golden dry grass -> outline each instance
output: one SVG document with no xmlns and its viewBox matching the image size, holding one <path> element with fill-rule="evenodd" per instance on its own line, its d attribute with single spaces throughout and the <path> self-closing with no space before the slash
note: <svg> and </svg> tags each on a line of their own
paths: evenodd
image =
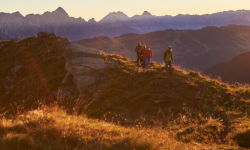
<svg viewBox="0 0 250 150">
<path fill-rule="evenodd" d="M 24 114 L 16 114 L 15 120 L 3 118 L 1 119 L 0 130 L 0 134 L 1 138 L 0 143 L 0 149 L 11 149 L 15 150 L 26 149 L 95 149 L 139 149 L 143 150 L 148 149 L 200 149 L 239 148 L 234 146 L 222 145 L 200 144 L 195 142 L 187 143 L 183 143 L 175 139 L 170 131 L 160 128 L 135 128 L 123 127 L 110 123 L 99 120 L 90 119 L 83 116 L 69 115 L 63 110 L 57 107 L 42 107 L 44 108 L 22 113 Z"/>
</svg>

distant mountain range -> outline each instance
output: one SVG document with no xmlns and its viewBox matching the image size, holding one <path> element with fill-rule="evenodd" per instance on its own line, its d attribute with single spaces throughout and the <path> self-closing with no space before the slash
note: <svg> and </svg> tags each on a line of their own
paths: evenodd
<svg viewBox="0 0 250 150">
<path fill-rule="evenodd" d="M 206 27 L 202 29 L 196 30 L 174 30 L 170 29 L 162 31 L 157 31 L 145 34 L 131 34 L 123 35 L 119 37 L 111 38 L 105 37 L 101 37 L 90 39 L 81 40 L 75 43 L 81 44 L 85 46 L 99 49 L 107 53 L 113 53 L 128 57 L 131 59 L 136 59 L 135 48 L 138 42 L 144 43 L 150 46 L 153 52 L 153 61 L 156 61 L 158 63 L 162 63 L 163 59 L 163 54 L 167 47 L 171 45 L 173 48 L 174 64 L 183 66 L 187 70 L 203 71 L 219 63 L 228 61 L 237 56 L 245 52 L 250 51 L 250 26 L 244 26 L 230 25 L 225 27 Z"/>
<path fill-rule="evenodd" d="M 221 77 L 221 80 L 225 82 L 233 83 L 237 82 L 242 83 L 246 83 L 250 84 L 250 52 L 246 52 L 238 56 L 227 62 L 220 63 L 210 68 L 203 72 L 203 74 L 205 74 L 211 76 L 212 78 Z"/>
<path fill-rule="evenodd" d="M 184 15 L 180 14 L 176 16 L 155 16 L 150 13 L 146 11 L 141 15 L 136 15 L 132 17 L 129 17 L 125 14 L 121 12 L 114 12 L 110 13 L 98 22 L 93 19 L 86 21 L 84 19 L 80 18 L 69 17 L 69 16 L 63 8 L 59 7 L 59 8 L 52 12 L 46 12 L 41 15 L 37 14 L 31 14 L 24 16 L 17 12 L 11 14 L 7 13 L 0 13 L 0 40 L 7 39 L 20 39 L 36 35 L 40 31 L 54 32 L 58 35 L 67 37 L 70 41 L 77 41 L 83 39 L 87 39 L 100 36 L 115 37 L 125 34 L 132 33 L 146 33 L 160 30 L 171 29 L 178 29 L 182 30 L 187 29 L 200 29 L 207 26 L 214 26 L 218 27 L 222 26 L 226 26 L 230 24 L 241 25 L 250 25 L 250 11 L 248 10 L 228 11 L 211 14 L 199 15 Z"/>
<path fill-rule="evenodd" d="M 140 32 L 132 28 L 131 28 L 121 21 L 115 21 L 111 23 L 107 23 L 103 24 L 97 23 L 94 19 L 90 19 L 87 23 L 83 18 L 75 18 L 71 17 L 67 14 L 63 8 L 59 7 L 59 8 L 52 12 L 46 12 L 41 15 L 35 14 L 37 15 L 31 14 L 24 17 L 18 12 L 10 14 L 6 13 L 0 13 L 0 40 L 7 39 L 20 39 L 33 36 L 36 36 L 37 33 L 41 31 L 54 32 L 58 35 L 67 37 L 68 39 L 72 41 L 84 39 L 91 38 L 99 36 L 105 36 L 112 37 L 119 36 L 123 34 L 132 33 L 138 33 Z"/>
<path fill-rule="evenodd" d="M 144 33 L 161 30 L 170 29 L 178 29 L 182 30 L 189 29 L 200 29 L 207 26 L 215 26 L 217 27 L 226 26 L 230 24 L 241 25 L 250 25 L 250 10 L 239 10 L 237 11 L 228 11 L 220 12 L 212 14 L 198 15 L 186 15 L 180 14 L 176 16 L 172 16 L 168 15 L 164 16 L 155 16 L 150 13 L 146 11 L 141 15 L 136 15 L 130 18 L 128 16 L 121 12 L 113 12 L 104 17 L 103 19 L 99 21 L 100 23 L 107 22 L 111 22 L 115 20 L 123 21 L 126 24 L 130 27 L 135 29 L 143 33 Z"/>
</svg>

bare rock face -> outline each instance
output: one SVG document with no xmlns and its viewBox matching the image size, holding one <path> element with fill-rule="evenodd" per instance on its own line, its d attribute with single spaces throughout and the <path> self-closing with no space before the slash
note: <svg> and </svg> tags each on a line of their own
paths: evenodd
<svg viewBox="0 0 250 150">
<path fill-rule="evenodd" d="M 51 35 L 56 36 L 55 33 L 51 33 L 47 32 L 43 31 L 45 32 L 41 32 L 37 33 L 37 37 L 39 37 Z"/>
<path fill-rule="evenodd" d="M 86 67 L 79 64 L 78 64 L 67 62 L 65 66 L 65 68 L 68 72 L 68 73 L 73 75 L 74 76 L 80 76 L 85 75 L 92 72 L 91 68 Z"/>
<path fill-rule="evenodd" d="M 77 87 L 77 88 L 79 91 L 82 96 L 85 92 L 94 93 L 95 89 L 96 91 L 96 87 L 95 78 L 94 77 L 84 76 L 76 76 L 78 77 L 74 77 L 74 82 L 76 83 Z"/>
<path fill-rule="evenodd" d="M 75 43 L 71 43 L 71 49 L 73 53 L 80 53 L 78 52 L 82 53 L 97 54 L 101 54 L 99 50 L 91 48 L 88 48 L 81 45 Z"/>
<path fill-rule="evenodd" d="M 93 70 L 98 70 L 103 69 L 107 66 L 106 65 L 104 62 L 103 58 L 87 57 L 77 57 L 73 59 L 72 62 L 73 63 L 77 65 L 79 65 L 83 66 L 87 68 L 89 68 Z"/>
<path fill-rule="evenodd" d="M 72 55 L 71 59 L 67 59 L 67 61 L 65 65 L 65 68 L 68 73 L 65 77 L 61 83 L 66 84 L 68 81 L 69 76 L 72 75 L 73 77 L 73 81 L 75 84 L 81 96 L 87 93 L 93 94 L 97 89 L 95 73 L 99 71 L 105 69 L 107 65 L 105 63 L 104 58 L 101 54 L 99 50 L 88 48 L 85 47 L 74 43 L 72 43 L 71 46 Z"/>
</svg>

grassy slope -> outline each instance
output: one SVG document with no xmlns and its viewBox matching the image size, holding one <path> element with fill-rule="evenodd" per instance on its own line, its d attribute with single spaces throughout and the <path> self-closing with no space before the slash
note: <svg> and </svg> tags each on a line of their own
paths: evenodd
<svg viewBox="0 0 250 150">
<path fill-rule="evenodd" d="M 159 128 L 148 129 L 128 128 L 97 120 L 89 119 L 82 116 L 69 115 L 57 107 L 52 107 L 50 108 L 47 107 L 27 112 L 21 115 L 17 113 L 13 120 L 8 120 L 4 118 L 0 120 L 0 149 L 24 150 L 27 149 L 100 149 L 139 149 L 143 150 L 148 149 L 195 149 L 236 148 L 236 146 L 218 145 L 191 143 L 184 143 L 176 141 L 171 135 L 169 131 Z"/>
<path fill-rule="evenodd" d="M 183 142 L 216 143 L 235 143 L 232 139 L 239 132 L 230 126 L 239 126 L 235 121 L 249 116 L 249 101 L 250 95 L 249 88 L 245 87 L 236 87 L 233 85 L 228 85 L 216 80 L 210 79 L 195 72 L 186 72 L 175 67 L 173 75 L 168 74 L 163 67 L 152 63 L 150 71 L 144 71 L 131 60 L 115 55 L 107 55 L 110 60 L 123 62 L 119 66 L 106 70 L 105 75 L 109 76 L 110 80 L 106 88 L 99 92 L 98 100 L 91 103 L 86 112 L 88 116 L 108 121 L 116 122 L 118 124 L 128 126 L 137 126 L 143 128 L 149 128 L 160 127 L 172 132 L 174 137 Z M 247 132 L 250 129 L 245 127 L 243 133 Z M 249 121 L 246 121 L 248 125 L 249 127 Z M 243 143 L 248 141 L 246 139 Z"/>
<path fill-rule="evenodd" d="M 85 101 L 79 100 L 72 106 L 65 105 L 66 110 L 71 110 L 76 114 L 86 114 L 88 118 L 80 116 L 71 116 L 56 107 L 38 110 L 34 111 L 35 115 L 31 113 L 24 113 L 20 118 L 19 114 L 13 116 L 12 121 L 2 118 L 0 131 L 2 137 L 1 144 L 1 148 L 12 149 L 59 149 L 66 148 L 73 149 L 77 148 L 98 149 L 182 149 L 188 148 L 191 149 L 229 149 L 249 148 L 249 142 L 248 138 L 250 129 L 249 110 L 249 103 L 250 93 L 248 88 L 224 84 L 215 80 L 210 79 L 194 72 L 186 72 L 175 67 L 173 75 L 168 74 L 162 67 L 152 63 L 149 71 L 143 71 L 142 68 L 129 59 L 115 55 L 108 55 L 104 54 L 109 62 L 109 67 L 101 73 L 106 80 L 106 86 L 101 88 L 94 102 L 92 97 L 86 97 Z M 13 143 L 18 143 L 16 148 Z M 62 100 L 57 101 L 60 104 Z"/>
</svg>

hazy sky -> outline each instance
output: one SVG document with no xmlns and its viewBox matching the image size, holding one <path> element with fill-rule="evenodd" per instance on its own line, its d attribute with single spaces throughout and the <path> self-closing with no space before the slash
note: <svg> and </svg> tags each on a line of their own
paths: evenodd
<svg viewBox="0 0 250 150">
<path fill-rule="evenodd" d="M 63 7 L 68 14 L 73 17 L 81 17 L 87 20 L 91 18 L 95 18 L 98 21 L 106 15 L 111 12 L 118 11 L 122 11 L 130 17 L 136 14 L 142 14 L 146 10 L 153 14 L 157 16 L 170 15 L 174 16 L 178 14 L 209 14 L 223 11 L 244 9 L 249 10 L 250 8 L 250 0 L 0 0 L 0 12 L 5 12 L 12 13 L 18 11 L 23 15 L 26 15 L 31 13 L 40 14 L 44 13 L 46 11 L 53 11 L 59 7 Z"/>
</svg>

